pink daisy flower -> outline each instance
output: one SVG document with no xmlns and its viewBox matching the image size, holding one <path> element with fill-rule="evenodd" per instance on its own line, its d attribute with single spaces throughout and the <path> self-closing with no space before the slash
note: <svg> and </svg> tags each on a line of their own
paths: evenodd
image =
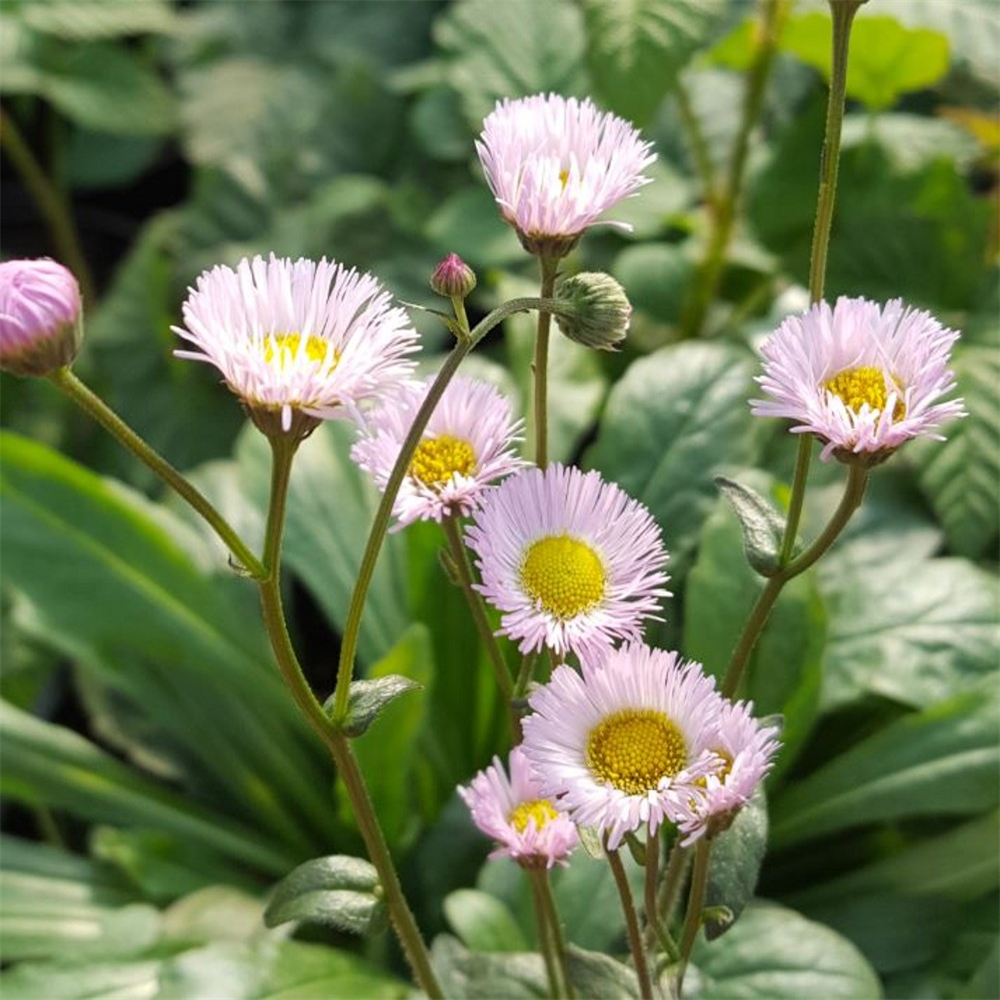
<svg viewBox="0 0 1000 1000">
<path fill-rule="evenodd" d="M 582 674 L 567 666 L 557 667 L 547 685 L 537 689 L 528 700 L 532 713 L 523 719 L 524 749 L 545 796 L 556 799 L 578 825 L 594 827 L 607 838 L 609 849 L 616 849 L 625 835 L 647 824 L 652 835 L 663 822 L 677 822 L 690 814 L 691 804 L 701 793 L 699 784 L 720 765 L 714 747 L 721 699 L 698 663 L 683 661 L 676 653 L 653 649 L 637 643 L 606 651 L 602 657 L 584 661 Z"/>
<path fill-rule="evenodd" d="M 736 815 L 746 804 L 771 768 L 780 745 L 777 726 L 762 724 L 752 716 L 752 705 L 730 702 L 723 699 L 717 721 L 717 732 L 711 746 L 722 762 L 717 769 L 705 776 L 702 785 L 702 794 L 690 802 L 691 811 L 680 820 L 679 825 L 686 838 L 682 843 L 686 846 L 706 834 L 713 836 L 727 829 Z"/>
<path fill-rule="evenodd" d="M 78 282 L 66 267 L 48 258 L 25 260 L 13 260 L 0 263 L 0 368 L 22 376 L 44 376 L 72 362 L 76 355 L 82 338 L 81 316 L 82 306 Z"/>
<path fill-rule="evenodd" d="M 484 381 L 458 377 L 449 383 L 430 419 L 398 493 L 393 510 L 400 528 L 416 520 L 440 520 L 450 516 L 468 515 L 477 505 L 486 490 L 495 482 L 525 465 L 515 452 L 515 443 L 521 440 L 522 422 L 514 419 L 509 401 L 492 385 Z M 404 440 L 431 384 L 429 380 L 411 387 L 398 399 L 386 401 L 367 419 L 362 435 L 351 451 L 352 459 L 370 473 L 379 489 L 384 491 Z"/>
<path fill-rule="evenodd" d="M 500 757 L 494 757 L 491 765 L 477 774 L 468 787 L 460 786 L 457 791 L 468 807 L 477 828 L 497 842 L 497 848 L 490 854 L 491 858 L 507 856 L 526 867 L 553 867 L 556 863 L 565 864 L 567 857 L 578 844 L 577 830 L 573 822 L 540 793 L 538 783 L 532 774 L 526 757 L 520 747 L 514 747 L 510 754 L 510 779 L 506 775 Z"/>
<path fill-rule="evenodd" d="M 503 613 L 499 632 L 518 641 L 522 654 L 548 647 L 557 654 L 597 652 L 619 638 L 638 639 L 645 618 L 656 618 L 661 598 L 671 595 L 663 586 L 669 579 L 663 568 L 668 558 L 658 526 L 646 508 L 615 485 L 604 482 L 599 474 L 554 464 L 545 469 L 532 468 L 512 476 L 485 497 L 465 535 L 469 546 L 476 554 L 482 582 L 477 589 Z"/>
<path fill-rule="evenodd" d="M 391 297 L 373 277 L 331 261 L 277 258 L 272 254 L 269 259 L 242 260 L 235 269 L 220 265 L 202 274 L 183 306 L 184 328 L 174 327 L 175 332 L 195 345 L 197 351 L 177 350 L 176 356 L 213 363 L 263 431 L 289 434 L 295 413 L 307 434 L 321 417 L 357 416 L 360 404 L 398 391 L 415 366 L 406 356 L 417 349 L 417 334 L 402 309 L 391 305 Z"/>
<path fill-rule="evenodd" d="M 937 401 L 956 386 L 954 375 L 948 367 L 951 349 L 960 334 L 944 327 L 928 313 L 905 306 L 899 298 L 882 306 L 861 298 L 840 297 L 832 309 L 825 301 L 812 306 L 804 315 L 787 318 L 762 346 L 764 374 L 756 379 L 769 399 L 751 401 L 753 415 L 788 418 L 796 422 L 792 432 L 815 434 L 824 444 L 822 455 L 824 461 L 833 455 L 845 461 L 859 455 L 867 464 L 877 464 L 907 440 L 923 433 L 941 439 L 932 432 L 945 421 L 965 415 L 962 400 Z"/>
<path fill-rule="evenodd" d="M 538 94 L 524 99 L 500 101 L 485 119 L 481 139 L 475 143 L 488 183 L 504 219 L 516 229 L 528 251 L 553 250 L 560 256 L 568 252 L 582 233 L 604 213 L 650 180 L 641 172 L 656 160 L 650 143 L 642 141 L 633 125 L 618 117 L 599 111 L 589 99 L 565 98 L 555 94 Z M 624 223 L 611 223 L 628 229 Z"/>
</svg>

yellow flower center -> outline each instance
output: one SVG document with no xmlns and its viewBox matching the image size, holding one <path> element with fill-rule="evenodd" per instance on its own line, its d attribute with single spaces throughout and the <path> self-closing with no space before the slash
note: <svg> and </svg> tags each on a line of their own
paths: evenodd
<svg viewBox="0 0 1000 1000">
<path fill-rule="evenodd" d="M 303 347 L 301 333 L 273 333 L 265 335 L 263 342 L 264 359 L 269 364 L 276 364 L 282 370 L 287 362 L 294 361 Z M 305 339 L 304 349 L 307 357 L 314 362 L 322 362 L 327 358 L 328 342 L 318 337 L 310 336 Z M 340 354 L 334 350 L 332 362 L 327 370 L 327 374 L 335 369 L 339 361 Z"/>
<path fill-rule="evenodd" d="M 586 763 L 595 777 L 630 795 L 641 795 L 656 789 L 662 779 L 676 775 L 687 763 L 687 748 L 681 731 L 663 712 L 647 709 L 624 709 L 602 719 L 589 734 L 586 749 Z"/>
<path fill-rule="evenodd" d="M 721 758 L 722 762 L 714 773 L 720 782 L 724 782 L 732 769 L 733 761 L 732 756 L 722 749 L 718 747 L 713 747 L 713 752 Z M 703 788 L 707 786 L 707 777 L 701 777 L 696 780 L 696 784 Z"/>
<path fill-rule="evenodd" d="M 525 591 L 547 612 L 561 619 L 568 619 L 594 607 L 604 597 L 605 585 L 604 566 L 598 554 L 584 542 L 564 534 L 541 538 L 529 547 L 520 568 L 520 581 Z"/>
<path fill-rule="evenodd" d="M 880 411 L 884 410 L 887 400 L 886 378 L 882 370 L 874 366 L 865 365 L 843 370 L 823 383 L 826 389 L 841 399 L 846 406 L 857 414 L 866 403 L 870 409 Z M 897 399 L 893 414 L 893 420 L 900 420 L 905 414 L 905 407 L 901 399 Z"/>
<path fill-rule="evenodd" d="M 509 817 L 509 821 L 514 827 L 518 833 L 523 833 L 527 827 L 530 820 L 534 819 L 536 829 L 541 830 L 547 822 L 557 817 L 558 813 L 553 807 L 548 800 L 541 799 L 522 803 L 513 810 Z"/>
<path fill-rule="evenodd" d="M 562 191 L 565 191 L 568 182 L 569 174 L 569 169 L 564 169 L 560 171 L 559 177 L 560 177 Z"/>
<path fill-rule="evenodd" d="M 474 474 L 476 470 L 476 458 L 474 450 L 468 441 L 446 434 L 424 439 L 419 444 L 410 463 L 408 474 L 430 488 L 445 485 L 456 474 L 467 476 Z"/>
</svg>

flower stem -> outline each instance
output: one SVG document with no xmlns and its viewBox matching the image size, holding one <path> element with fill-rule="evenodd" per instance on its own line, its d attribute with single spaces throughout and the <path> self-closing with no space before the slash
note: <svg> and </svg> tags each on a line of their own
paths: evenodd
<svg viewBox="0 0 1000 1000">
<path fill-rule="evenodd" d="M 676 994 L 679 999 L 682 995 L 683 981 L 695 941 L 701 925 L 707 882 L 711 843 L 703 837 L 696 846 L 688 903 L 680 946 L 681 954 L 677 977 Z"/>
<path fill-rule="evenodd" d="M 460 337 L 439 371 L 413 421 L 385 487 L 370 530 L 348 609 L 342 640 L 331 719 L 339 727 L 347 716 L 350 681 L 352 677 L 360 625 L 366 598 L 380 550 L 386 536 L 395 499 L 433 411 L 461 362 L 486 334 L 511 314 L 532 309 L 555 311 L 559 304 L 549 298 L 518 298 L 510 301 L 492 311 L 472 330 Z"/>
<path fill-rule="evenodd" d="M 627 934 L 639 984 L 641 1000 L 652 1000 L 653 993 L 651 979 L 642 936 L 627 877 L 618 851 L 608 849 L 606 853 L 617 887 L 626 924 Z"/>
<path fill-rule="evenodd" d="M 672 846 L 669 856 L 666 872 L 660 890 L 657 904 L 659 921 L 663 927 L 669 927 L 673 920 L 674 914 L 688 870 L 692 851 L 688 848 L 682 847 L 678 838 Z"/>
<path fill-rule="evenodd" d="M 26 186 L 48 226 L 56 253 L 77 277 L 85 306 L 92 307 L 96 301 L 95 284 L 80 243 L 79 236 L 65 197 L 43 170 L 9 114 L 0 109 L 0 143 Z"/>
<path fill-rule="evenodd" d="M 418 983 L 429 998 L 442 998 L 443 994 L 434 975 L 427 950 L 406 900 L 364 782 L 347 737 L 331 723 L 308 683 L 294 650 L 288 630 L 280 593 L 280 556 L 289 479 L 297 443 L 286 437 L 269 438 L 272 448 L 271 489 L 264 549 L 265 576 L 259 582 L 265 625 L 280 672 L 300 711 L 330 752 L 347 793 L 370 859 L 376 869 L 393 925 Z"/>
<path fill-rule="evenodd" d="M 729 698 L 735 695 L 752 650 L 783 587 L 786 583 L 812 566 L 831 546 L 862 502 L 869 475 L 868 470 L 856 465 L 850 465 L 843 495 L 837 508 L 822 532 L 806 550 L 769 579 L 752 609 L 730 661 L 722 686 L 722 693 Z"/>
<path fill-rule="evenodd" d="M 553 998 L 565 998 L 572 1000 L 573 992 L 567 968 L 565 947 L 558 913 L 551 887 L 547 869 L 531 868 L 527 870 L 532 886 L 533 898 L 539 930 L 540 944 L 549 978 L 550 988 Z"/>
<path fill-rule="evenodd" d="M 513 689 L 509 671 L 496 637 L 487 618 L 481 595 L 474 588 L 474 581 L 466 547 L 462 539 L 458 518 L 446 517 L 442 524 L 454 565 L 459 578 L 459 583 L 464 593 L 481 639 L 487 650 L 504 701 L 512 739 L 516 744 L 520 739 L 521 733 L 519 719 L 513 704 Z"/>
<path fill-rule="evenodd" d="M 824 136 L 820 159 L 820 176 L 810 258 L 809 281 L 810 303 L 815 304 L 823 299 L 829 245 L 836 198 L 842 127 L 845 105 L 850 35 L 854 16 L 863 0 L 831 0 L 832 30 L 832 50 L 831 75 Z M 796 538 L 812 454 L 812 438 L 805 434 L 800 436 L 793 483 L 781 553 L 782 564 L 788 561 Z"/>
<path fill-rule="evenodd" d="M 775 56 L 782 26 L 790 6 L 790 0 L 764 0 L 756 49 L 748 72 L 740 125 L 732 150 L 724 189 L 720 195 L 713 189 L 705 193 L 712 208 L 712 229 L 704 259 L 685 307 L 681 322 L 683 337 L 697 337 L 701 331 L 710 305 L 718 289 L 735 221 L 741 193 L 751 135 L 761 112 L 764 94 Z"/>
<path fill-rule="evenodd" d="M 265 567 L 249 549 L 236 532 L 209 501 L 175 468 L 164 459 L 113 411 L 68 368 L 64 367 L 47 376 L 56 387 L 86 412 L 181 496 L 211 527 L 231 552 L 233 557 L 252 578 L 261 579 L 266 575 Z"/>
<path fill-rule="evenodd" d="M 533 368 L 534 378 L 535 461 L 538 467 L 544 469 L 548 462 L 547 413 L 547 396 L 549 340 L 551 321 L 551 314 L 546 311 L 539 311 L 538 316 Z M 540 295 L 544 300 L 552 297 L 558 265 L 558 258 L 541 256 L 539 260 L 541 275 Z"/>
</svg>

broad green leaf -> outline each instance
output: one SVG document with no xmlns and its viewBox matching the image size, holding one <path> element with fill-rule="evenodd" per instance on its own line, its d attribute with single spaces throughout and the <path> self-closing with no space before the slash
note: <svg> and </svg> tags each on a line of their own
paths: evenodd
<svg viewBox="0 0 1000 1000">
<path fill-rule="evenodd" d="M 197 806 L 124 765 L 71 730 L 41 721 L 0 701 L 0 738 L 3 744 L 4 766 L 0 784 L 5 794 L 19 801 L 66 809 L 87 820 L 154 827 L 213 848 L 266 872 L 280 872 L 290 867 L 287 854 L 253 830 Z"/>
<path fill-rule="evenodd" d="M 779 554 L 785 531 L 785 517 L 777 512 L 771 502 L 746 485 L 724 477 L 716 477 L 715 482 L 721 493 L 729 503 L 740 522 L 743 532 L 744 550 L 749 566 L 764 577 L 774 575 L 779 565 Z"/>
<path fill-rule="evenodd" d="M 516 952 L 528 950 L 528 946 L 516 920 L 504 904 L 491 895 L 475 889 L 463 889 L 450 893 L 445 899 L 443 905 L 445 914 L 451 927 L 469 949 L 478 952 Z"/>
<path fill-rule="evenodd" d="M 668 4 L 653 0 L 639 0 L 629 3 L 609 3 L 604 0 L 589 0 L 583 7 L 587 36 L 587 60 L 597 96 L 607 108 L 642 127 L 653 116 L 681 70 L 707 38 L 724 13 L 724 4 L 716 0 L 682 0 Z"/>
<path fill-rule="evenodd" d="M 68 950 L 89 960 L 139 953 L 154 942 L 158 933 L 158 914 L 151 907 L 134 903 L 135 896 L 108 868 L 50 846 L 3 836 L 2 841 L 2 867 L 0 871 L 0 932 L 4 941 L 5 962 L 64 956 Z"/>
<path fill-rule="evenodd" d="M 158 997 L 160 963 L 156 960 L 68 965 L 61 961 L 49 963 L 21 963 L 0 973 L 0 988 L 6 996 L 15 996 L 20 1000 L 52 1000 L 56 995 L 63 1000 L 147 1000 L 151 997 Z"/>
<path fill-rule="evenodd" d="M 69 183 L 76 189 L 94 189 L 124 187 L 133 183 L 148 169 L 154 165 L 163 153 L 163 140 L 157 137 L 122 135 L 93 132 L 77 128 L 70 135 L 66 154 Z"/>
<path fill-rule="evenodd" d="M 117 0 L 50 0 L 44 3 L 23 3 L 18 8 L 18 14 L 32 29 L 71 41 L 116 37 L 149 33 L 171 33 L 179 28 L 179 19 L 175 10 L 166 0 L 143 0 L 139 3 L 122 3 Z"/>
<path fill-rule="evenodd" d="M 997 484 L 1000 479 L 1000 397 L 996 390 L 1000 375 L 1000 350 L 985 346 L 969 346 L 956 352 L 954 367 L 958 381 L 958 391 L 964 399 L 968 416 L 942 429 L 948 441 L 915 441 L 911 457 L 918 465 L 921 490 L 926 494 L 943 526 L 952 549 L 958 554 L 973 558 L 986 554 L 997 536 Z"/>
<path fill-rule="evenodd" d="M 297 453 L 292 473 L 283 548 L 285 566 L 301 578 L 336 628 L 342 628 L 379 496 L 371 481 L 348 457 L 354 436 L 353 427 L 345 422 L 329 421 L 320 426 Z M 388 653 L 408 624 L 405 588 L 405 547 L 403 538 L 391 534 L 383 545 L 368 597 L 359 637 L 359 658 L 369 664 Z M 237 445 L 236 456 L 241 484 L 263 517 L 268 497 L 270 450 L 264 437 L 251 426 L 247 426 Z"/>
<path fill-rule="evenodd" d="M 637 998 L 641 995 L 637 978 L 633 969 L 608 955 L 584 950 L 569 943 L 566 950 L 567 969 L 569 980 L 579 997 L 593 997 Z"/>
<path fill-rule="evenodd" d="M 525 254 L 513 229 L 500 218 L 497 206 L 484 182 L 474 187 L 464 188 L 445 198 L 428 217 L 425 231 L 427 237 L 442 255 L 451 252 L 457 253 L 475 270 L 506 265 L 524 259 Z"/>
<path fill-rule="evenodd" d="M 180 519 L 118 484 L 109 483 L 54 452 L 20 438 L 4 434 L 0 473 L 4 512 L 0 530 L 4 551 L 3 574 L 32 605 L 33 634 L 71 657 L 125 701 L 135 719 L 152 713 L 175 749 L 181 748 L 191 782 L 258 823 L 266 816 L 272 832 L 302 854 L 315 853 L 308 831 L 328 828 L 334 811 L 321 789 L 325 769 L 319 749 L 305 740 L 305 728 L 271 663 L 250 584 L 234 578 L 219 559 L 216 576 L 204 570 L 214 560 Z M 123 734 L 133 740 L 143 731 L 131 729 Z"/>
<path fill-rule="evenodd" d="M 371 893 L 347 889 L 313 889 L 271 902 L 265 912 L 265 924 L 271 928 L 290 921 L 324 925 L 344 932 L 363 936 L 384 925 L 384 902 Z"/>
<path fill-rule="evenodd" d="M 642 242 L 624 249 L 615 260 L 612 270 L 625 287 L 634 308 L 663 323 L 676 324 L 680 318 L 686 293 L 691 281 L 694 266 L 688 250 L 673 243 Z"/>
<path fill-rule="evenodd" d="M 784 718 L 776 767 L 780 773 L 791 764 L 812 728 L 817 715 L 827 623 L 824 605 L 818 594 L 814 576 L 805 573 L 785 586 L 752 654 L 739 695 L 753 701 L 757 717 L 778 713 Z M 689 574 L 684 593 L 684 653 L 703 664 L 707 672 L 721 680 L 763 581 L 749 569 L 742 552 L 741 529 L 729 506 L 721 502 L 705 522 L 697 558 Z M 758 475 L 739 474 L 760 487 L 763 494 L 773 496 L 774 486 Z"/>
<path fill-rule="evenodd" d="M 879 1000 L 882 992 L 878 977 L 854 945 L 830 929 L 776 904 L 759 902 L 750 906 L 720 946 L 698 940 L 691 958 L 697 968 L 697 977 L 691 973 L 693 1000 L 799 1000 L 805 997 L 821 997 L 825 1000 Z"/>
<path fill-rule="evenodd" d="M 796 906 L 803 908 L 854 896 L 890 893 L 908 897 L 926 896 L 935 900 L 948 899 L 964 902 L 978 898 L 1000 887 L 1000 860 L 996 848 L 1000 831 L 1000 813 L 993 811 L 936 836 L 915 839 L 900 850 L 863 868 L 794 894 L 792 898 Z"/>
<path fill-rule="evenodd" d="M 846 84 L 848 97 L 860 100 L 875 111 L 891 107 L 903 94 L 928 88 L 938 82 L 947 72 L 949 64 L 949 45 L 946 35 L 925 28 L 907 29 L 892 16 L 858 16 L 854 21 L 850 42 L 850 55 Z M 828 80 L 830 75 L 832 26 L 829 14 L 810 12 L 789 18 L 780 41 L 780 47 L 820 70 Z"/>
<path fill-rule="evenodd" d="M 495 3 L 490 0 L 461 0 L 448 6 L 434 25 L 434 39 L 447 58 L 446 70 L 449 83 L 461 96 L 467 121 L 477 131 L 497 100 L 516 98 L 542 92 L 554 92 L 568 96 L 585 92 L 586 84 L 582 70 L 586 42 L 580 10 L 566 0 L 549 0 L 545 4 Z"/>
<path fill-rule="evenodd" d="M 683 344 L 665 348 L 633 363 L 611 391 L 599 426 L 597 443 L 585 454 L 585 462 L 649 507 L 664 531 L 664 540 L 671 557 L 669 568 L 675 581 L 684 575 L 694 550 L 702 523 L 718 496 L 713 479 L 736 463 L 745 464 L 755 451 L 747 402 L 752 394 L 751 359 L 740 350 L 719 344 Z"/>
<path fill-rule="evenodd" d="M 711 850 L 709 872 L 705 903 L 709 907 L 724 907 L 730 915 L 726 921 L 705 922 L 705 935 L 708 940 L 713 940 L 730 930 L 754 895 L 761 866 L 767 846 L 767 807 L 763 791 L 759 789 L 753 798 L 739 813 L 730 828 L 715 839 Z"/>
<path fill-rule="evenodd" d="M 1000 712 L 1000 691 L 989 681 L 946 701 L 898 720 L 859 743 L 795 785 L 790 786 L 771 802 L 771 844 L 782 846 L 871 823 L 909 817 L 963 815 L 995 808 L 1000 797 L 1000 750 L 996 741 Z"/>
<path fill-rule="evenodd" d="M 62 113 L 75 122 L 92 130 L 127 135 L 159 135 L 171 132 L 175 128 L 177 112 L 174 98 L 154 69 L 146 65 L 129 49 L 109 43 L 93 42 L 73 46 L 52 56 L 47 62 L 40 80 L 40 93 Z"/>
<path fill-rule="evenodd" d="M 418 760 L 417 747 L 427 716 L 427 696 L 425 692 L 414 692 L 408 697 L 397 700 L 386 706 L 379 718 L 365 734 L 352 743 L 355 753 L 368 785 L 370 794 L 385 837 L 391 848 L 413 836 L 418 826 L 418 801 L 413 782 Z M 414 623 L 402 635 L 391 651 L 370 670 L 369 678 L 378 679 L 397 674 L 411 678 L 427 691 L 434 682 L 433 652 L 429 634 L 422 624 Z M 342 810 L 351 813 L 342 789 L 338 786 Z"/>
<path fill-rule="evenodd" d="M 822 701 L 826 709 L 875 693 L 914 707 L 925 707 L 967 688 L 977 678 L 997 677 L 996 651 L 1000 642 L 1000 586 L 995 576 L 962 559 L 944 558 L 915 562 L 907 558 L 858 565 L 845 558 L 831 558 L 821 566 L 821 590 L 831 612 Z"/>
<path fill-rule="evenodd" d="M 548 984 L 541 954 L 535 953 L 500 954 L 468 951 L 454 938 L 441 934 L 434 940 L 431 953 L 432 964 L 446 996 L 480 1000 L 501 996 L 508 1000 L 540 1000 L 548 995 Z"/>
</svg>

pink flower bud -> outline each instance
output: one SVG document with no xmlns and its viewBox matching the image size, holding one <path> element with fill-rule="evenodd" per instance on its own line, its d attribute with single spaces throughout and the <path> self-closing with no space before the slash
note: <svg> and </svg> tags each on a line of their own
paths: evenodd
<svg viewBox="0 0 1000 1000">
<path fill-rule="evenodd" d="M 477 280 L 473 271 L 457 254 L 451 253 L 438 264 L 430 279 L 431 288 L 436 294 L 449 298 L 465 298 L 476 288 Z"/>
<path fill-rule="evenodd" d="M 0 263 L 0 368 L 21 376 L 45 376 L 71 363 L 77 354 L 82 338 L 82 306 L 78 282 L 66 267 L 48 258 L 28 260 L 14 260 Z"/>
</svg>

